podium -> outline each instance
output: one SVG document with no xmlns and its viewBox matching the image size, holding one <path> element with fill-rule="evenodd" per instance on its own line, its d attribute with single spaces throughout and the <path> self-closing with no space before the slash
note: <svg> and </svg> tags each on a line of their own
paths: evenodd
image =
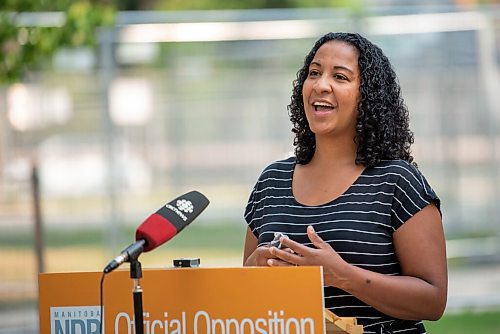
<svg viewBox="0 0 500 334">
<path fill-rule="evenodd" d="M 143 292 L 143 312 L 144 334 L 243 334 L 256 333 L 278 334 L 343 333 L 358 334 L 363 332 L 362 326 L 357 325 L 354 318 L 341 318 L 324 309 L 322 275 L 322 267 L 285 267 L 279 268 L 246 267 L 242 268 L 188 268 L 144 269 L 141 281 Z M 101 316 L 100 297 L 101 272 L 79 272 L 75 273 L 47 273 L 39 275 L 39 299 L 40 333 L 69 334 L 98 334 Z M 105 276 L 103 287 L 103 333 L 135 333 L 132 293 L 133 283 L 127 270 L 117 270 Z"/>
</svg>

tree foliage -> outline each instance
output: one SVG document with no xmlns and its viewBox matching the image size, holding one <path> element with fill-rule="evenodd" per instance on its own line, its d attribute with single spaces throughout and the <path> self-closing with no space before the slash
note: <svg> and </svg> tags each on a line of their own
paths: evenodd
<svg viewBox="0 0 500 334">
<path fill-rule="evenodd" d="M 6 0 L 0 13 L 0 48 L 2 55 L 0 62 L 0 83 L 8 83 L 20 80 L 29 70 L 34 68 L 50 58 L 58 48 L 95 45 L 96 41 L 95 31 L 97 27 L 110 24 L 114 21 L 115 6 L 111 3 L 85 0 L 42 0 L 38 1 L 26 0 Z M 58 12 L 62 14 L 63 19 L 60 26 L 43 26 L 33 22 L 21 22 L 20 19 L 25 12 Z"/>
</svg>

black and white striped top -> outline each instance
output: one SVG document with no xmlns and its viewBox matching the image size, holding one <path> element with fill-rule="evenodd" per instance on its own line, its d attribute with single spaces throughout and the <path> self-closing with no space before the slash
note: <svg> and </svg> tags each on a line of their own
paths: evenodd
<svg viewBox="0 0 500 334">
<path fill-rule="evenodd" d="M 372 168 L 366 168 L 358 178 L 342 195 L 328 203 L 317 206 L 306 206 L 297 202 L 292 193 L 292 178 L 296 162 L 295 157 L 273 163 L 264 169 L 250 196 L 245 212 L 245 219 L 249 227 L 257 238 L 259 246 L 270 242 L 274 236 L 274 232 L 282 232 L 292 239 L 305 245 L 313 246 L 306 235 L 306 226 L 312 225 L 321 238 L 327 242 L 339 253 L 342 258 L 353 265 L 376 272 L 388 275 L 401 275 L 400 266 L 394 251 L 392 235 L 402 224 L 431 202 L 435 203 L 439 209 L 440 201 L 420 171 L 414 166 L 403 160 L 384 161 Z M 397 320 L 379 312 L 351 295 L 337 288 L 325 287 L 325 307 L 340 316 L 357 318 L 364 327 L 365 333 L 426 333 L 422 322 Z"/>
</svg>

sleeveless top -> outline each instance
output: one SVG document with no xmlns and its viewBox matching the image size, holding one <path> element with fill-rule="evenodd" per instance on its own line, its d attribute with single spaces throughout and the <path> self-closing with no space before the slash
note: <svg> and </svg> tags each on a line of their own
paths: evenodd
<svg viewBox="0 0 500 334">
<path fill-rule="evenodd" d="M 307 225 L 312 225 L 320 237 L 331 245 L 345 261 L 355 266 L 387 275 L 401 275 L 401 269 L 394 250 L 392 235 L 400 226 L 423 208 L 432 202 L 440 209 L 440 200 L 416 166 L 402 160 L 384 161 L 372 168 L 366 168 L 350 187 L 340 196 L 330 202 L 316 206 L 306 206 L 296 201 L 292 192 L 292 179 L 296 160 L 294 156 L 287 159 L 275 162 L 264 169 L 252 191 L 245 212 L 245 219 L 249 227 L 258 240 L 258 247 L 268 243 L 274 238 L 274 232 L 281 232 L 297 242 L 313 247 L 306 234 Z M 426 333 L 422 321 L 411 321 L 396 319 L 380 312 L 344 291 L 333 287 L 324 287 L 324 297 L 325 307 L 341 317 L 356 317 L 366 333 Z"/>
</svg>

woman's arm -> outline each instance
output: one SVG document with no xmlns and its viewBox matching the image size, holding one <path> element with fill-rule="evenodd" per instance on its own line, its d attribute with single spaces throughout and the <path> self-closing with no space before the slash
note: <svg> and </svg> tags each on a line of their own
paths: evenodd
<svg viewBox="0 0 500 334">
<path fill-rule="evenodd" d="M 247 228 L 244 247 L 243 261 L 243 265 L 245 266 L 249 266 L 252 264 L 247 263 L 247 261 L 251 254 L 256 250 L 258 242 L 256 237 L 254 236 L 249 227 L 247 227 Z"/>
<path fill-rule="evenodd" d="M 423 319 L 436 320 L 442 316 L 446 305 L 447 295 L 447 270 L 444 234 L 440 215 L 435 205 L 428 205 L 402 225 L 394 234 L 394 247 L 401 265 L 402 276 L 392 276 L 380 274 L 351 265 L 346 262 L 325 242 L 309 227 L 307 231 L 309 237 L 316 248 L 307 247 L 285 238 L 281 239 L 283 244 L 293 250 L 297 254 L 291 254 L 272 247 L 271 253 L 283 261 L 268 259 L 268 265 L 323 265 L 325 285 L 335 286 L 349 293 L 387 315 L 402 319 L 413 320 L 419 320 Z"/>
</svg>

